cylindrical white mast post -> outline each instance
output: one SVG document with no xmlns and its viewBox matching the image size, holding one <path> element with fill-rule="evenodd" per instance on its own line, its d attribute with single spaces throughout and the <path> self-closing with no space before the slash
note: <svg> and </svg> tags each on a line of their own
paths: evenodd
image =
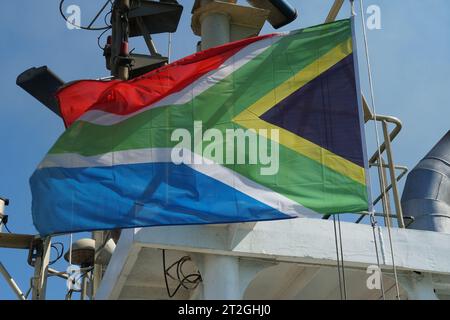
<svg viewBox="0 0 450 320">
<path fill-rule="evenodd" d="M 207 12 L 202 15 L 200 19 L 201 25 L 201 38 L 202 36 L 201 49 L 203 50 L 228 43 L 231 41 L 230 34 L 230 17 L 224 12 L 218 12 L 214 11 L 212 12 Z M 201 6 L 204 6 L 214 1 L 212 0 L 201 0 Z"/>
<path fill-rule="evenodd" d="M 203 275 L 202 273 L 204 299 L 209 300 L 236 300 L 241 299 L 241 295 L 239 287 L 239 261 L 237 257 L 228 256 L 210 255 L 208 254 L 204 256 L 203 265 Z M 201 25 L 201 32 L 202 38 L 201 49 L 203 50 L 228 43 L 230 42 L 230 18 L 226 13 L 214 12 L 209 12 L 200 17 Z M 210 0 L 202 0 L 202 6 L 212 1 Z"/>
<path fill-rule="evenodd" d="M 218 13 L 208 13 L 201 17 L 201 21 L 202 43 L 202 50 L 225 44 L 230 42 L 230 20 L 228 15 L 223 13 Z"/>
<path fill-rule="evenodd" d="M 201 49 L 203 50 L 226 44 L 232 41 L 258 34 L 268 16 L 268 12 L 260 9 L 239 6 L 235 5 L 236 1 L 230 0 L 225 0 L 217 1 L 217 7 L 214 0 L 201 0 L 193 19 L 194 25 L 193 29 L 196 34 L 201 36 Z M 238 257 L 232 256 L 205 254 L 201 262 L 202 266 L 201 271 L 203 286 L 203 298 L 207 300 L 239 300 L 243 298 L 243 294 L 240 284 L 240 263 Z M 252 13 L 258 17 L 252 25 L 239 29 L 232 32 L 233 24 L 247 17 L 252 20 Z"/>
<path fill-rule="evenodd" d="M 239 288 L 239 262 L 238 258 L 230 256 L 221 256 L 208 254 L 204 256 L 203 265 L 203 272 L 202 276 L 203 282 L 203 298 L 207 300 L 237 300 L 241 299 L 241 294 Z M 226 13 L 212 12 L 203 15 L 200 19 L 201 23 L 202 41 L 201 49 L 204 50 L 230 42 L 230 19 Z M 207 4 L 211 0 L 203 0 L 202 5 Z"/>
<path fill-rule="evenodd" d="M 203 261 L 203 270 L 202 274 L 203 286 L 203 298 L 207 300 L 238 300 L 242 299 L 239 281 L 239 261 L 238 257 L 230 256 L 225 256 L 205 254 Z"/>
</svg>

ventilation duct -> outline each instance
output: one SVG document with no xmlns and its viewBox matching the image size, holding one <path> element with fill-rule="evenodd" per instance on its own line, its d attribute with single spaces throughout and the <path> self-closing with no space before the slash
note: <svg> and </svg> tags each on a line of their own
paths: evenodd
<svg viewBox="0 0 450 320">
<path fill-rule="evenodd" d="M 416 220 L 408 227 L 413 229 L 433 231 L 445 233 L 450 233 L 450 130 L 441 140 L 410 173 L 407 179 L 402 197 L 402 205 L 404 216 L 413 216 Z"/>
</svg>

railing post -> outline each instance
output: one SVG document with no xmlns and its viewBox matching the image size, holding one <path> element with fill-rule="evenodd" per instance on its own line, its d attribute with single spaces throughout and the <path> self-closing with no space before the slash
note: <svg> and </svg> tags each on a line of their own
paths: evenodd
<svg viewBox="0 0 450 320">
<path fill-rule="evenodd" d="M 92 299 L 94 299 L 98 288 L 100 284 L 103 274 L 103 268 L 102 264 L 96 263 L 94 262 L 94 268 L 92 272 L 92 284 L 91 291 Z M 92 233 L 92 237 L 95 241 L 95 257 L 94 261 L 96 261 L 100 250 L 103 244 L 106 240 L 106 233 L 108 232 L 102 231 L 95 231 L 93 232 Z"/>
<path fill-rule="evenodd" d="M 378 167 L 379 180 L 380 182 L 381 198 L 383 207 L 385 214 L 384 219 L 385 217 L 385 224 L 390 223 L 391 207 L 389 193 L 387 190 L 387 184 L 388 186 L 387 178 L 387 174 L 386 165 L 384 160 L 382 156 L 378 159 L 379 166 Z M 386 220 L 389 219 L 389 221 Z"/>
<path fill-rule="evenodd" d="M 385 141 L 387 157 L 388 157 L 388 163 L 391 183 L 394 197 L 394 201 L 396 209 L 398 221 L 399 228 L 405 228 L 403 217 L 402 209 L 399 195 L 398 190 L 397 182 L 395 174 L 395 170 L 392 152 L 390 135 L 389 135 L 387 122 L 384 120 L 382 120 L 383 132 Z"/>
<path fill-rule="evenodd" d="M 38 250 L 39 254 L 36 258 L 35 265 L 35 271 L 33 279 L 33 283 L 32 300 L 45 300 L 48 270 L 49 260 L 50 260 L 51 238 L 47 237 L 42 239 L 41 248 Z"/>
</svg>

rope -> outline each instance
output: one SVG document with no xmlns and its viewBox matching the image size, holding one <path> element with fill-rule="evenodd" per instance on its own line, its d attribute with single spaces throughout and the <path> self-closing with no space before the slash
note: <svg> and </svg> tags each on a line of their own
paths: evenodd
<svg viewBox="0 0 450 320">
<path fill-rule="evenodd" d="M 343 252 L 342 233 L 341 228 L 340 215 L 338 215 L 338 220 L 339 238 L 340 246 L 341 258 L 342 274 L 343 280 L 344 298 L 346 301 L 347 299 L 346 278 L 345 275 L 344 257 Z"/>
<path fill-rule="evenodd" d="M 375 218 L 375 217 L 374 213 L 373 215 L 370 215 L 370 219 L 372 227 L 373 234 L 374 240 L 375 252 L 376 250 L 377 265 L 380 272 L 380 279 L 381 287 L 380 289 L 382 294 L 383 300 L 386 300 L 384 286 L 383 275 L 380 262 L 378 246 L 376 238 L 376 234 L 377 222 Z"/>
<path fill-rule="evenodd" d="M 343 287 L 341 279 L 341 267 L 340 262 L 339 249 L 337 232 L 335 215 L 333 215 L 334 230 L 335 240 L 336 252 L 337 264 L 338 276 L 339 280 L 339 284 L 340 294 L 341 300 L 343 300 Z"/>
<path fill-rule="evenodd" d="M 377 116 L 375 98 L 372 71 L 369 53 L 369 49 L 368 42 L 364 17 L 364 7 L 363 0 L 360 0 L 361 18 L 363 32 L 364 38 L 365 51 L 369 81 L 371 101 L 374 117 L 376 139 L 378 156 L 379 163 L 381 158 L 381 154 L 380 145 L 381 147 L 379 131 L 377 123 Z M 382 171 L 381 169 L 380 174 L 382 181 L 383 186 L 386 185 L 386 181 L 383 169 Z"/>
<path fill-rule="evenodd" d="M 369 49 L 368 45 L 366 29 L 364 17 L 364 7 L 363 0 L 360 0 L 361 20 L 364 38 L 365 50 L 370 88 L 371 99 L 374 117 L 375 128 L 376 138 L 378 153 L 378 157 L 381 158 L 380 144 L 378 128 L 377 123 L 377 116 L 375 106 L 375 102 L 373 82 L 370 60 L 369 55 Z M 383 275 L 380 262 L 379 253 L 376 234 L 377 222 L 374 211 L 373 209 L 369 214 L 373 232 L 375 251 L 376 251 L 377 265 L 380 272 L 381 291 L 383 300 L 386 300 L 384 286 Z M 384 174 L 385 173 L 381 172 L 382 184 L 385 185 L 384 178 Z"/>
<path fill-rule="evenodd" d="M 361 19 L 364 38 L 364 43 L 367 65 L 367 70 L 369 78 L 370 95 L 374 117 L 375 129 L 375 133 L 377 142 L 378 162 L 381 163 L 381 148 L 380 137 L 378 129 L 378 123 L 376 107 L 375 98 L 375 92 L 373 82 L 372 71 L 372 67 L 370 62 L 369 45 L 367 37 L 366 27 L 366 23 L 364 17 L 364 0 L 359 0 L 360 4 L 361 14 Z M 391 231 L 390 219 L 388 216 L 387 230 L 388 228 L 390 246 L 392 259 L 392 264 L 394 271 L 396 290 L 397 288 L 397 299 L 400 299 L 400 292 L 398 282 L 397 272 L 397 268 L 395 264 L 394 255 L 394 247 L 392 242 Z M 384 174 L 384 170 L 380 171 L 381 180 L 383 187 L 386 185 L 386 178 Z M 375 212 L 370 212 L 375 222 L 376 224 Z M 383 300 L 384 298 L 384 288 L 383 291 Z M 380 266 L 380 273 L 382 275 Z M 377 260 L 379 260 L 378 257 L 377 255 Z M 378 250 L 377 253 L 378 256 Z"/>
<path fill-rule="evenodd" d="M 394 248 L 392 240 L 391 229 L 391 224 L 390 219 L 388 216 L 387 223 L 388 234 L 390 246 L 391 256 L 393 267 L 395 282 L 396 291 L 397 295 L 397 299 L 400 300 L 400 293 L 398 277 L 396 265 L 394 255 Z"/>
<path fill-rule="evenodd" d="M 71 232 L 69 239 L 70 239 L 69 254 L 69 266 L 73 265 L 72 264 L 72 251 L 73 239 L 73 235 Z"/>
</svg>

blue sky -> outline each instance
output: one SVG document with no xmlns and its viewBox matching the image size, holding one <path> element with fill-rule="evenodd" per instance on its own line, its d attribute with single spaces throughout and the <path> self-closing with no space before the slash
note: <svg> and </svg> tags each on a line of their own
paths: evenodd
<svg viewBox="0 0 450 320">
<path fill-rule="evenodd" d="M 0 15 L 0 28 L 2 35 L 0 58 L 3 63 L 0 78 L 1 117 L 0 136 L 2 144 L 0 160 L 0 195 L 12 199 L 7 211 L 10 216 L 9 228 L 14 232 L 35 234 L 30 212 L 31 198 L 28 180 L 36 166 L 64 129 L 62 121 L 30 96 L 15 85 L 16 76 L 26 69 L 35 66 L 47 65 L 65 81 L 98 78 L 108 75 L 102 54 L 96 43 L 99 32 L 91 32 L 80 30 L 68 30 L 58 11 L 59 0 L 25 0 L 4 2 Z M 395 153 L 395 162 L 412 168 L 449 129 L 450 109 L 450 22 L 450 2 L 446 0 L 365 0 L 365 6 L 377 4 L 381 7 L 382 29 L 368 32 L 373 70 L 378 113 L 396 116 L 403 121 L 404 128 L 399 137 L 394 143 Z M 291 0 L 301 13 L 299 19 L 281 30 L 291 30 L 322 23 L 333 0 Z M 190 12 L 193 1 L 182 0 L 185 10 L 177 32 L 173 38 L 173 57 L 177 59 L 194 52 L 198 38 L 192 34 L 190 27 Z M 22 290 L 27 291 L 33 270 L 26 264 L 27 252 L 0 249 L 0 260 L 10 271 Z M 104 0 L 66 0 L 68 4 L 81 3 L 82 20 L 85 25 L 96 9 L 103 4 Z M 64 281 L 51 278 L 49 282 L 48 298 L 63 298 L 65 293 Z M 374 126 L 366 126 L 369 154 L 375 151 Z M 157 47 L 163 55 L 167 52 L 167 34 L 155 37 Z M 14 299 L 13 295 L 0 277 L 0 299 Z M 360 50 L 362 88 L 367 88 L 367 76 L 364 70 L 363 56 Z M 138 52 L 145 53 L 145 46 L 142 40 L 131 42 Z M 339 18 L 348 17 L 351 11 L 347 2 Z M 266 24 L 262 33 L 274 32 L 270 25 Z M 61 270 L 67 267 L 62 261 L 53 266 Z M 56 238 L 67 245 L 68 236 Z M 360 31 L 357 37 L 361 45 Z"/>
</svg>

